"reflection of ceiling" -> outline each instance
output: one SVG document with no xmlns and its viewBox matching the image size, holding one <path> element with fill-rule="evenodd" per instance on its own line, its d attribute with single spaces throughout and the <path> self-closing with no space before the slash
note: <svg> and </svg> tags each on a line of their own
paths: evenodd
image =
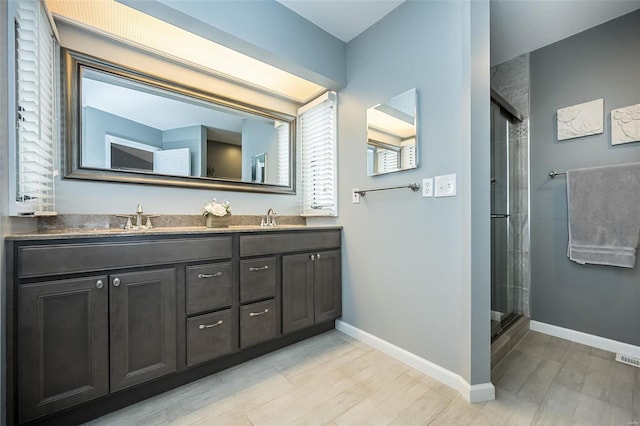
<svg viewBox="0 0 640 426">
<path fill-rule="evenodd" d="M 182 62 L 205 68 L 226 78 L 284 96 L 298 102 L 304 102 L 324 91 L 323 87 L 194 34 L 126 6 L 113 0 L 46 0 L 46 5 L 55 17 L 90 28 L 109 36 L 136 46 L 140 46 L 162 56 L 174 58 Z"/>
<path fill-rule="evenodd" d="M 415 136 L 415 128 L 413 124 L 381 111 L 376 108 L 370 108 L 367 112 L 367 124 L 369 128 L 375 129 L 398 137 L 404 139 Z"/>
<path fill-rule="evenodd" d="M 182 102 L 168 98 L 87 78 L 82 78 L 82 84 L 83 106 L 89 106 L 163 131 L 167 130 L 195 125 L 202 125 L 237 132 L 241 131 L 243 118 L 238 114 L 233 115 L 190 103 Z"/>
</svg>

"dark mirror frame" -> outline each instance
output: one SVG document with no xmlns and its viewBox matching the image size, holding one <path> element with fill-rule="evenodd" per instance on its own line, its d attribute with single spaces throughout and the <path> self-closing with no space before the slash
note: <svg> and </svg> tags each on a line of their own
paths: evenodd
<svg viewBox="0 0 640 426">
<path fill-rule="evenodd" d="M 61 121 L 64 125 L 62 130 L 64 143 L 63 168 L 63 178 L 84 180 L 153 185 L 215 190 L 286 194 L 295 194 L 296 160 L 296 117 L 264 109 L 217 96 L 210 93 L 115 64 L 84 54 L 64 48 L 61 51 L 61 69 L 63 116 Z M 290 131 L 289 170 L 289 185 L 285 186 L 202 177 L 165 175 L 142 172 L 101 169 L 81 166 L 82 133 L 81 110 L 81 67 L 89 68 L 137 81 L 141 83 L 220 106 L 270 119 L 288 122 Z"/>
</svg>

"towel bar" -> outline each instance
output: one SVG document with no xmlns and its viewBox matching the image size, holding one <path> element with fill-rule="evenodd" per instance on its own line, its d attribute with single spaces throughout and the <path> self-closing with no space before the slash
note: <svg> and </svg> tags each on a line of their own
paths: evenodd
<svg viewBox="0 0 640 426">
<path fill-rule="evenodd" d="M 419 190 L 420 186 L 418 183 L 411 183 L 407 185 L 388 187 L 387 187 L 372 189 L 366 189 L 354 191 L 354 192 L 359 194 L 360 196 L 364 196 L 368 192 L 380 191 L 396 189 L 408 188 L 415 192 Z"/>
<path fill-rule="evenodd" d="M 548 174 L 551 179 L 554 179 L 560 176 L 561 175 L 565 175 L 568 173 L 565 171 L 557 171 L 553 170 L 555 171 L 550 171 L 549 174 Z"/>
</svg>

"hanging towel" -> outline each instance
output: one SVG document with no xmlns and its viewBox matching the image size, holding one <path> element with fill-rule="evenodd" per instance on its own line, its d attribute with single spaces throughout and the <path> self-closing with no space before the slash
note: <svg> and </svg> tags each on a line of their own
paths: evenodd
<svg viewBox="0 0 640 426">
<path fill-rule="evenodd" d="M 571 170 L 567 171 L 567 185 L 569 234 L 568 255 L 571 260 L 581 264 L 597 264 L 633 268 L 635 263 L 636 251 L 640 234 L 640 163 L 627 164 L 584 169 Z"/>
</svg>

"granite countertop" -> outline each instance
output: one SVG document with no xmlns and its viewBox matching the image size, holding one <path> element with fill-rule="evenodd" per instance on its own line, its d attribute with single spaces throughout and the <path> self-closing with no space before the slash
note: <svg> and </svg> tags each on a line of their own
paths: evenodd
<svg viewBox="0 0 640 426">
<path fill-rule="evenodd" d="M 6 240 L 17 241 L 51 239 L 65 239 L 130 236 L 165 235 L 192 235 L 240 233 L 336 229 L 341 229 L 341 226 L 307 226 L 305 219 L 297 216 L 281 216 L 278 225 L 274 227 L 262 227 L 256 224 L 260 222 L 260 216 L 234 216 L 230 226 L 222 228 L 208 228 L 202 224 L 203 220 L 201 216 L 162 216 L 154 219 L 154 227 L 148 230 L 144 229 L 136 230 L 123 229 L 121 224 L 113 219 L 113 215 L 62 215 L 52 218 L 38 218 L 38 231 L 7 235 Z M 169 224 L 175 224 L 175 226 L 166 226 Z"/>
</svg>

